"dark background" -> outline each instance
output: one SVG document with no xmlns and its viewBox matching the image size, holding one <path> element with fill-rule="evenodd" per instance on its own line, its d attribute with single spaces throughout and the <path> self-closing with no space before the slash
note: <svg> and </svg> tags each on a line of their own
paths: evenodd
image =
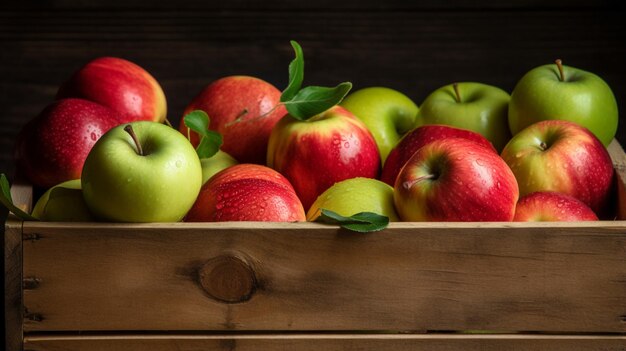
<svg viewBox="0 0 626 351">
<path fill-rule="evenodd" d="M 287 84 L 287 67 L 294 54 L 288 40 L 295 39 L 303 46 L 306 63 L 305 85 L 334 85 L 343 81 L 352 81 L 355 89 L 375 85 L 387 86 L 402 91 L 419 104 L 432 90 L 456 81 L 477 81 L 498 86 L 510 92 L 519 78 L 530 69 L 561 57 L 565 64 L 591 71 L 603 77 L 613 89 L 621 111 L 626 111 L 626 11 L 619 1 L 554 0 L 548 1 L 519 0 L 467 2 L 462 1 L 338 0 L 298 1 L 275 0 L 257 1 L 235 0 L 215 2 L 202 0 L 161 2 L 142 0 L 52 0 L 13 2 L 1 0 L 0 9 L 0 171 L 13 177 L 12 146 L 20 128 L 52 101 L 58 87 L 72 72 L 91 59 L 100 56 L 120 56 L 143 66 L 161 83 L 168 100 L 168 117 L 176 125 L 186 104 L 207 84 L 220 77 L 235 74 L 253 75 L 269 81 L 282 90 Z M 621 120 L 617 140 L 626 142 L 626 123 Z M 0 223 L 7 214 L 0 210 Z"/>
</svg>

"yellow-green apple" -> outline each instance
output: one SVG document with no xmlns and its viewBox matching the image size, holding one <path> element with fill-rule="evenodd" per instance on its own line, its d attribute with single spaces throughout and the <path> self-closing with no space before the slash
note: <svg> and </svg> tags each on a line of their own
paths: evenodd
<svg viewBox="0 0 626 351">
<path fill-rule="evenodd" d="M 321 214 L 322 209 L 329 210 L 345 217 L 349 217 L 362 212 L 371 212 L 388 217 L 390 221 L 398 221 L 399 219 L 394 207 L 393 192 L 393 188 L 387 184 L 375 179 L 369 178 L 356 177 L 337 182 L 321 194 L 312 205 L 307 212 L 307 221 L 315 221 Z"/>
<path fill-rule="evenodd" d="M 374 139 L 364 123 L 343 107 L 336 105 L 325 111 L 306 120 L 298 120 L 288 114 L 276 124 L 270 136 L 267 154 L 267 165 L 284 175 L 292 184 L 305 209 L 309 208 L 319 195 L 335 183 L 342 180 L 356 177 L 377 178 L 380 166 L 380 156 Z"/>
<path fill-rule="evenodd" d="M 289 222 L 306 220 L 304 209 L 293 188 L 286 178 L 271 168 L 262 165 L 252 164 L 239 164 L 227 168 L 217 173 L 204 184 L 193 206 L 186 216 L 184 221 L 191 222 L 251 221 Z"/>
<path fill-rule="evenodd" d="M 237 160 L 222 150 L 218 150 L 217 153 L 209 158 L 204 158 L 200 159 L 202 168 L 202 184 L 204 184 L 214 175 L 220 171 L 231 166 L 238 164 Z"/>
<path fill-rule="evenodd" d="M 397 176 L 403 166 L 417 150 L 429 143 L 436 140 L 455 137 L 464 138 L 478 143 L 495 153 L 497 152 L 491 143 L 481 135 L 475 132 L 468 130 L 445 125 L 441 125 L 432 124 L 418 127 L 412 130 L 404 136 L 396 146 L 390 152 L 382 170 L 380 179 L 384 182 L 392 186 L 394 185 Z"/>
<path fill-rule="evenodd" d="M 65 181 L 80 178 L 84 162 L 89 152 L 98 139 L 107 131 L 120 123 L 117 113 L 108 108 L 87 100 L 70 98 L 58 100 L 45 107 L 41 113 L 25 125 L 18 136 L 15 147 L 15 158 L 18 171 L 26 177 L 33 185 L 46 189 Z"/>
<path fill-rule="evenodd" d="M 85 201 L 93 214 L 104 220 L 120 222 L 173 222 L 181 220 L 193 204 L 199 192 L 202 182 L 202 171 L 200 161 L 194 148 L 185 137 L 176 130 L 161 123 L 148 121 L 139 121 L 117 126 L 103 135 L 93 147 L 85 162 L 81 182 Z"/>
<path fill-rule="evenodd" d="M 87 99 L 108 107 L 117 112 L 120 116 L 123 122 L 143 120 L 162 122 L 166 119 L 167 108 L 166 97 L 160 85 L 154 77 L 143 68 L 136 64 L 125 59 L 114 57 L 100 57 L 89 62 L 74 73 L 67 81 L 62 84 L 57 93 L 57 98 L 66 98 L 73 97 Z"/>
<path fill-rule="evenodd" d="M 497 87 L 481 83 L 471 82 L 462 82 L 444 86 L 431 93 L 423 102 L 418 113 L 417 125 L 436 124 L 442 124 L 470 130 L 482 135 L 492 143 L 497 150 L 501 151 L 511 136 L 508 125 L 507 114 L 510 97 L 508 93 Z"/>
<path fill-rule="evenodd" d="M 368 87 L 356 91 L 350 94 L 342 101 L 340 105 L 347 109 L 364 122 L 372 134 L 377 144 L 381 159 L 381 164 L 385 162 L 387 156 L 391 150 L 398 142 L 403 135 L 415 127 L 415 123 L 418 110 L 418 106 L 408 97 L 402 93 L 396 90 L 384 87 Z"/>
<path fill-rule="evenodd" d="M 601 78 L 593 73 L 569 66 L 562 65 L 561 60 L 556 60 L 556 64 L 549 64 L 534 68 L 525 74 L 516 85 L 512 91 L 508 117 L 511 131 L 514 135 L 534 123 L 544 120 L 569 120 L 585 127 L 598 137 L 605 146 L 609 144 L 616 134 L 618 122 L 618 106 L 614 95 L 608 84 Z"/>
<path fill-rule="evenodd" d="M 34 207 L 31 215 L 37 219 L 43 221 L 76 222 L 83 222 L 95 220 L 88 208 L 83 198 L 80 179 L 74 179 L 56 185 L 49 189 L 39 198 Z"/>
<path fill-rule="evenodd" d="M 269 136 L 274 125 L 287 113 L 284 105 L 279 105 L 281 93 L 275 86 L 259 78 L 247 76 L 229 76 L 217 80 L 205 87 L 190 103 L 184 111 L 183 116 L 195 110 L 201 110 L 207 113 L 210 119 L 209 129 L 219 132 L 223 138 L 222 149 L 241 163 L 250 163 L 265 164 L 266 154 Z M 182 133 L 190 136 L 190 140 L 195 147 L 198 143 L 199 139 L 196 133 L 188 129 L 181 120 L 179 128 Z"/>
<path fill-rule="evenodd" d="M 598 138 L 587 129 L 575 123 L 562 120 L 545 120 L 531 125 L 515 135 L 502 151 L 502 156 L 516 176 L 522 196 L 538 191 L 556 191 L 575 197 L 589 206 L 598 216 L 602 216 L 609 206 L 614 173 L 611 159 L 606 149 Z"/>
<path fill-rule="evenodd" d="M 585 204 L 581 201 L 568 195 L 556 192 L 534 192 L 520 198 L 516 207 L 514 221 L 523 222 L 556 221 L 594 221 L 599 219 L 595 213 Z"/>
<path fill-rule="evenodd" d="M 401 219 L 405 221 L 510 221 L 514 218 L 515 207 L 519 197 L 519 192 L 515 177 L 505 162 L 493 151 L 475 142 L 461 138 L 447 138 L 434 141 L 419 149 L 409 160 L 398 175 L 394 188 L 394 196 L 395 206 Z"/>
</svg>

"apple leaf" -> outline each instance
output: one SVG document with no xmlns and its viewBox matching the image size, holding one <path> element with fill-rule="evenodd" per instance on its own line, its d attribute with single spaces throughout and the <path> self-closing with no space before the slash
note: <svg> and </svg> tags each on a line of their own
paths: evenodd
<svg viewBox="0 0 626 351">
<path fill-rule="evenodd" d="M 334 87 L 327 87 L 311 86 L 301 89 L 291 100 L 282 102 L 291 116 L 299 120 L 306 120 L 340 103 L 352 87 L 352 82 L 344 82 Z"/>
<path fill-rule="evenodd" d="M 5 174 L 0 174 L 0 201 L 5 207 L 19 218 L 23 220 L 37 220 L 34 217 L 14 205 L 10 191 L 10 185 L 8 180 Z"/>
<path fill-rule="evenodd" d="M 370 212 L 361 212 L 349 217 L 343 216 L 333 211 L 325 209 L 321 209 L 321 215 L 316 220 L 316 222 L 339 225 L 343 228 L 353 231 L 362 233 L 378 231 L 386 228 L 389 223 L 389 218 L 385 216 Z"/>
<path fill-rule="evenodd" d="M 296 41 L 292 40 L 290 42 L 295 52 L 295 56 L 294 60 L 290 63 L 289 68 L 289 83 L 286 89 L 282 93 L 280 99 L 281 102 L 285 102 L 291 100 L 297 93 L 300 89 L 303 81 L 304 73 L 304 65 L 303 52 L 301 47 Z"/>
<path fill-rule="evenodd" d="M 200 141 L 196 149 L 196 151 L 200 159 L 209 158 L 216 154 L 219 150 L 223 142 L 222 136 L 218 132 L 208 129 L 210 123 L 209 116 L 203 110 L 194 110 L 183 117 L 185 125 L 191 130 L 199 134 L 200 136 Z"/>
</svg>

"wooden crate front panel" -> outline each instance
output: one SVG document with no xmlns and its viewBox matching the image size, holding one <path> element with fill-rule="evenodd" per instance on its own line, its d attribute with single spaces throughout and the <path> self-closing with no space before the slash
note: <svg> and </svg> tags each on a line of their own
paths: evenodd
<svg viewBox="0 0 626 351">
<path fill-rule="evenodd" d="M 537 223 L 430 224 L 398 223 L 379 233 L 359 234 L 340 231 L 334 227 L 308 223 L 290 224 L 251 223 L 139 225 L 101 224 L 24 223 L 24 235 L 31 238 L 24 242 L 24 277 L 37 283 L 24 291 L 24 304 L 32 317 L 25 321 L 24 331 L 175 330 L 463 330 L 472 329 L 522 331 L 624 332 L 626 311 L 626 222 L 618 221 L 594 223 Z M 208 261 L 224 255 L 234 255 L 249 263 L 256 276 L 256 289 L 249 300 L 241 303 L 224 303 L 210 297 L 198 284 L 198 270 Z"/>
<path fill-rule="evenodd" d="M 374 335 L 351 334 L 347 335 L 310 334 L 282 335 L 260 335 L 197 335 L 183 336 L 169 335 L 135 336 L 131 335 L 109 336 L 52 336 L 26 337 L 25 349 L 36 351 L 51 351 L 55 350 L 74 351 L 136 351 L 147 350 L 151 351 L 190 350 L 216 351 L 281 350 L 316 351 L 320 350 L 401 351 L 405 350 L 409 351 L 498 351 L 512 349 L 523 351 L 535 350 L 540 351 L 626 351 L 626 336 L 572 336 L 512 335 L 451 335 L 447 334 L 407 335 L 392 334 Z"/>
</svg>

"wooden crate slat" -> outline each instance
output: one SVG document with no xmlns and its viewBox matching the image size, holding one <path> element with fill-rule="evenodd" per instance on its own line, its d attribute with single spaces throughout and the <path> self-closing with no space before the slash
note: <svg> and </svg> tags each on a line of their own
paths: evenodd
<svg viewBox="0 0 626 351">
<path fill-rule="evenodd" d="M 477 329 L 515 331 L 625 332 L 625 324 L 621 319 L 626 313 L 626 223 L 605 221 L 593 223 L 472 223 L 396 223 L 383 232 L 367 234 L 346 233 L 332 226 L 307 223 L 142 224 L 138 225 L 100 224 L 24 223 L 24 235 L 37 234 L 39 239 L 24 242 L 24 276 L 39 278 L 39 287 L 24 292 L 24 306 L 44 319 L 25 323 L 25 331 L 84 330 L 453 330 Z M 249 263 L 255 272 L 258 286 L 249 301 L 233 304 L 223 303 L 209 297 L 197 282 L 197 272 L 209 259 L 230 254 Z"/>
<path fill-rule="evenodd" d="M 291 334 L 274 335 L 252 334 L 248 335 L 152 335 L 86 336 L 75 337 L 67 336 L 39 336 L 26 338 L 25 349 L 35 351 L 50 351 L 54 350 L 75 351 L 103 351 L 107 350 L 126 351 L 140 351 L 201 350 L 205 351 L 232 350 L 242 351 L 255 350 L 297 350 L 301 351 L 312 350 L 321 350 L 330 351 L 335 350 L 388 351 L 421 351 L 450 351 L 454 350 L 475 351 L 484 351 L 513 349 L 523 351 L 537 350 L 566 351 L 624 351 L 626 343 L 626 336 L 596 335 L 531 335 L 527 334 L 511 335 L 492 335 L 408 334 L 381 334 L 377 335 L 349 334 L 334 335 L 330 334 Z"/>
</svg>

